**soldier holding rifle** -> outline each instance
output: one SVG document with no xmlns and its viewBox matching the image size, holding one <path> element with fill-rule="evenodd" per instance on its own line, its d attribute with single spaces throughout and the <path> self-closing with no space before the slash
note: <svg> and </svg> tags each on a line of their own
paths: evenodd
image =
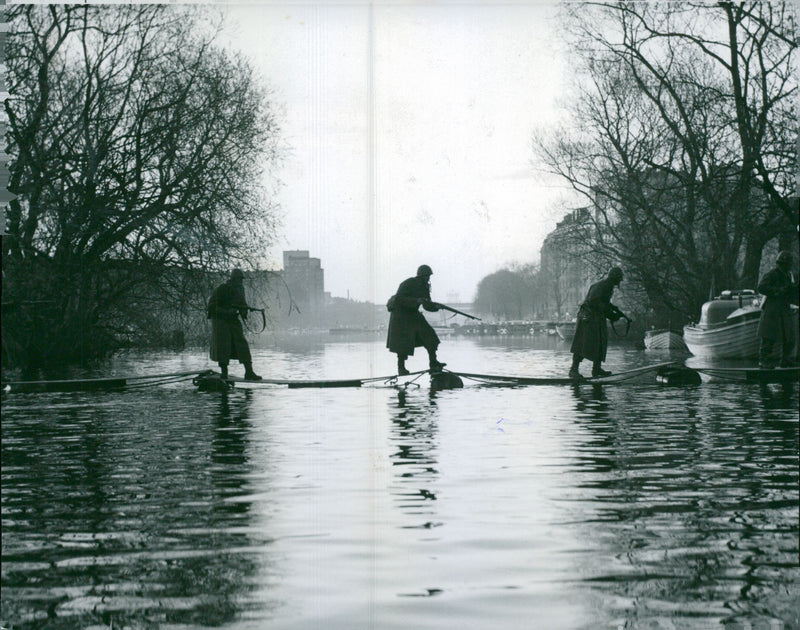
<svg viewBox="0 0 800 630">
<path fill-rule="evenodd" d="M 576 331 L 571 348 L 573 360 L 569 375 L 573 380 L 585 380 L 579 371 L 579 365 L 584 358 L 593 361 L 592 377 L 606 376 L 612 373 L 601 368 L 601 364 L 606 358 L 608 339 L 607 318 L 613 322 L 617 321 L 625 316 L 620 309 L 611 303 L 613 292 L 623 279 L 623 271 L 618 267 L 613 267 L 606 278 L 591 285 L 584 301 L 578 311 Z"/>
<path fill-rule="evenodd" d="M 228 364 L 231 359 L 238 359 L 245 368 L 244 379 L 254 381 L 263 379 L 253 371 L 250 349 L 244 335 L 240 318 L 246 319 L 250 310 L 257 310 L 248 306 L 245 297 L 243 282 L 244 274 L 241 269 L 234 269 L 231 273 L 230 279 L 216 288 L 209 301 L 207 309 L 207 316 L 212 322 L 212 332 L 210 358 L 219 364 L 222 378 L 228 378 Z"/>
</svg>

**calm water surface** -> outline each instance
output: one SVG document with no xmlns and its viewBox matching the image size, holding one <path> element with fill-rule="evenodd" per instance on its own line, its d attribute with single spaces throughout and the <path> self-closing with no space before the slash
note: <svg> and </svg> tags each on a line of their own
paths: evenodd
<svg viewBox="0 0 800 630">
<path fill-rule="evenodd" d="M 262 386 L 225 393 L 200 393 L 188 382 L 128 392 L 13 395 L 2 402 L 2 627 L 62 630 L 66 628 L 391 629 L 799 628 L 798 471 L 798 388 L 712 382 L 686 389 L 654 385 L 489 387 L 467 382 L 465 389 L 431 393 L 425 375 L 416 387 L 312 390 Z M 270 343 L 254 351 L 257 371 L 272 378 L 356 378 L 394 373 L 394 358 L 379 340 L 330 343 Z M 562 377 L 570 363 L 566 345 L 555 340 L 446 340 L 439 354 L 454 371 Z M 180 371 L 210 367 L 203 350 L 174 354 L 119 357 L 102 369 L 103 375 Z M 632 349 L 611 348 L 607 367 L 618 370 L 664 359 Z M 418 354 L 409 361 L 410 369 L 424 369 L 425 357 Z"/>
</svg>

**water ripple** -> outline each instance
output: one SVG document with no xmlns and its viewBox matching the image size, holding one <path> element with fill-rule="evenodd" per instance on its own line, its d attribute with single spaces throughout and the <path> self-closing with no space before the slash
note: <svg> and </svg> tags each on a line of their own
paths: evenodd
<svg viewBox="0 0 800 630">
<path fill-rule="evenodd" d="M 800 580 L 798 540 L 798 398 L 796 389 L 706 384 L 685 390 L 651 386 L 480 388 L 432 393 L 427 388 L 295 391 L 274 388 L 205 395 L 185 386 L 111 394 L 78 393 L 12 397 L 2 403 L 2 624 L 20 630 L 126 627 L 133 628 L 408 628 L 497 627 L 526 630 L 532 626 L 565 629 L 743 626 L 776 622 L 800 628 L 796 604 Z M 364 376 L 359 370 L 375 361 L 374 373 L 392 373 L 392 358 L 378 342 L 320 346 L 305 355 L 267 348 L 255 352 L 261 373 L 284 378 L 290 369 L 306 375 Z M 544 348 L 485 341 L 448 341 L 448 363 L 495 373 L 560 375 L 569 364 L 568 351 L 553 340 Z M 127 357 L 120 371 L 207 366 L 204 352 L 181 356 Z M 611 349 L 610 367 L 640 364 L 643 355 L 627 349 Z"/>
</svg>

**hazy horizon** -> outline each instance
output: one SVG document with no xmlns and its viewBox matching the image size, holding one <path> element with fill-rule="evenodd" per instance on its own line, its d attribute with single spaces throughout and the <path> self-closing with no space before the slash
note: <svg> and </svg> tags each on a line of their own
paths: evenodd
<svg viewBox="0 0 800 630">
<path fill-rule="evenodd" d="M 423 262 L 435 269 L 432 281 L 434 298 L 471 302 L 480 279 L 512 262 L 536 263 L 543 240 L 570 206 L 557 182 L 534 172 L 531 136 L 535 128 L 558 120 L 558 101 L 564 90 L 565 72 L 554 33 L 557 3 L 516 4 L 384 5 L 224 5 L 230 46 L 246 55 L 263 78 L 279 111 L 289 154 L 276 176 L 284 183 L 277 198 L 281 206 L 282 231 L 264 266 L 280 269 L 283 250 L 307 250 L 325 268 L 325 288 L 334 296 L 381 303 Z"/>
</svg>

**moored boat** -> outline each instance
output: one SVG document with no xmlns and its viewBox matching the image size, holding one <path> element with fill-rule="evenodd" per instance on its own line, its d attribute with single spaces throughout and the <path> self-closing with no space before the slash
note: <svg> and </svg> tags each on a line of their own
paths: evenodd
<svg viewBox="0 0 800 630">
<path fill-rule="evenodd" d="M 681 334 L 668 329 L 653 329 L 645 332 L 644 339 L 645 350 L 680 350 L 689 351 Z"/>
<path fill-rule="evenodd" d="M 759 296 L 752 290 L 724 291 L 717 297 L 703 304 L 699 322 L 685 326 L 683 330 L 683 339 L 690 352 L 695 356 L 716 359 L 753 359 L 758 357 L 759 341 L 757 333 L 761 310 Z"/>
<path fill-rule="evenodd" d="M 560 322 L 556 324 L 556 332 L 560 338 L 566 341 L 570 341 L 574 338 L 577 325 L 577 322 L 573 321 L 569 322 Z"/>
</svg>

